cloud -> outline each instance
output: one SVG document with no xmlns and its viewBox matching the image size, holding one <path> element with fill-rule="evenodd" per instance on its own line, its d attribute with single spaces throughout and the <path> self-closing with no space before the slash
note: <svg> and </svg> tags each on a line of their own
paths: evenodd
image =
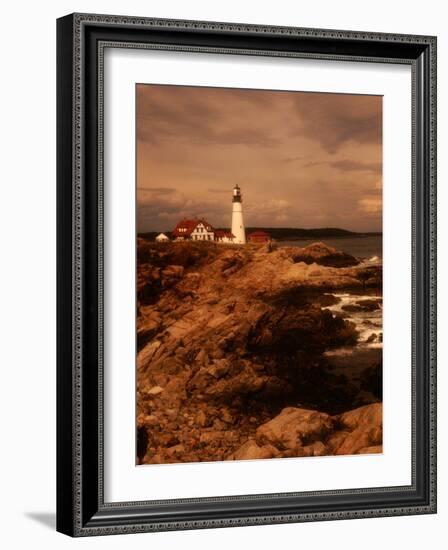
<svg viewBox="0 0 448 550">
<path fill-rule="evenodd" d="M 148 193 L 162 195 L 171 194 L 176 192 L 176 189 L 172 187 L 138 187 L 137 189 L 138 193 Z"/>
<path fill-rule="evenodd" d="M 382 98 L 377 96 L 338 94 L 301 93 L 295 99 L 295 107 L 301 122 L 293 129 L 292 134 L 300 135 L 319 142 L 323 149 L 330 153 L 336 153 L 346 142 L 355 142 L 361 144 L 380 144 L 382 137 Z"/>
<path fill-rule="evenodd" d="M 352 171 L 366 171 L 376 173 L 381 173 L 382 167 L 382 162 L 362 162 L 345 159 L 344 160 L 329 162 L 328 164 L 332 167 L 345 172 Z"/>
<path fill-rule="evenodd" d="M 257 201 L 249 202 L 244 208 L 246 223 L 248 226 L 257 224 L 264 225 L 271 225 L 275 222 L 280 223 L 287 221 L 290 213 L 293 209 L 293 205 L 289 201 L 282 198 L 276 198 L 263 202 Z"/>
<path fill-rule="evenodd" d="M 247 94 L 245 90 L 233 90 L 217 88 L 201 88 L 201 96 L 197 92 L 198 88 L 186 86 L 169 86 L 137 85 L 137 139 L 157 145 L 167 140 L 200 144 L 204 146 L 217 145 L 244 145 L 254 147 L 269 147 L 278 142 L 271 134 L 267 126 L 260 128 L 241 117 L 241 111 L 255 106 L 266 105 L 267 99 L 256 94 Z"/>
<path fill-rule="evenodd" d="M 280 160 L 285 163 L 295 162 L 301 160 L 305 159 L 304 158 L 303 156 L 294 156 L 290 157 L 287 157 Z"/>
<path fill-rule="evenodd" d="M 225 188 L 208 188 L 207 191 L 214 194 L 229 194 L 230 196 L 229 189 Z"/>
<path fill-rule="evenodd" d="M 334 168 L 343 172 L 362 171 L 371 172 L 376 174 L 381 173 L 382 167 L 382 162 L 363 162 L 346 159 L 341 160 L 333 161 L 311 161 L 305 164 L 305 167 L 323 166 L 327 166 L 331 168 Z"/>
<path fill-rule="evenodd" d="M 382 211 L 382 199 L 378 197 L 367 197 L 359 200 L 358 205 L 361 212 L 368 214 L 380 214 Z"/>
<path fill-rule="evenodd" d="M 224 205 L 222 201 L 208 200 L 200 200 L 186 196 L 182 193 L 176 191 L 175 193 L 166 195 L 161 195 L 146 193 L 138 195 L 138 223 L 139 231 L 154 230 L 171 231 L 181 218 L 204 218 L 213 224 L 217 224 L 222 219 L 225 213 L 230 220 L 231 205 L 230 201 Z"/>
</svg>

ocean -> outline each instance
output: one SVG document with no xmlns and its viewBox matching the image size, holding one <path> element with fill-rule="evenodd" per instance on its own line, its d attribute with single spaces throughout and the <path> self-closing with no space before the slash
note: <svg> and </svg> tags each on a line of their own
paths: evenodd
<svg viewBox="0 0 448 550">
<path fill-rule="evenodd" d="M 359 258 L 372 259 L 372 258 L 381 259 L 383 255 L 382 250 L 382 235 L 377 236 L 367 236 L 322 238 L 318 239 L 318 238 L 310 240 L 308 239 L 289 241 L 276 241 L 277 246 L 290 246 L 303 247 L 316 242 L 322 242 L 338 250 Z"/>
</svg>

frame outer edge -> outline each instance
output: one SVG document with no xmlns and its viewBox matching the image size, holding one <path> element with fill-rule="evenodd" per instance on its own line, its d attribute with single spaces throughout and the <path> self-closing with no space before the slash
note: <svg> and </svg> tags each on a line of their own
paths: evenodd
<svg viewBox="0 0 448 550">
<path fill-rule="evenodd" d="M 73 536 L 83 536 L 183 529 L 199 529 L 231 526 L 330 520 L 431 513 L 436 511 L 435 400 L 435 321 L 435 255 L 436 251 L 435 236 L 436 213 L 435 208 L 436 163 L 435 148 L 436 118 L 436 37 L 313 29 L 175 20 L 166 20 L 119 16 L 83 14 L 74 14 L 58 20 L 58 29 L 65 25 L 64 21 L 71 21 L 73 74 L 72 119 L 72 150 L 73 170 L 71 175 L 73 211 L 70 215 L 73 238 L 69 245 L 73 255 L 70 265 L 73 269 L 71 303 L 73 310 L 71 321 L 72 339 L 71 401 L 72 419 L 71 473 L 73 481 L 70 491 L 71 506 L 58 498 L 58 530 Z M 81 390 L 82 360 L 82 316 L 82 287 L 81 283 L 83 254 L 82 247 L 82 156 L 82 98 L 83 82 L 82 53 L 82 28 L 89 23 L 104 25 L 138 26 L 157 28 L 174 27 L 178 29 L 203 30 L 215 30 L 220 32 L 284 34 L 314 38 L 356 39 L 365 41 L 404 42 L 429 46 L 430 56 L 429 78 L 430 90 L 430 109 L 428 138 L 431 142 L 431 154 L 429 164 L 430 204 L 427 212 L 431 234 L 429 262 L 426 273 L 430 276 L 430 360 L 429 371 L 431 382 L 429 400 L 430 435 L 429 502 L 425 505 L 376 509 L 365 509 L 337 512 L 286 514 L 279 516 L 263 516 L 195 521 L 167 521 L 162 523 L 132 524 L 103 527 L 82 525 L 82 420 L 81 416 L 82 402 Z M 67 455 L 61 464 L 58 454 L 58 469 L 63 466 L 65 479 L 69 461 Z M 58 142 L 63 134 L 58 110 Z M 58 194 L 62 192 L 62 183 L 58 170 Z M 62 364 L 58 356 L 58 377 L 64 378 L 61 374 Z M 58 326 L 61 305 L 65 301 L 58 298 Z M 58 213 L 58 233 L 62 222 L 62 213 Z M 62 410 L 67 414 L 66 409 L 60 408 L 60 398 L 58 404 L 58 418 Z M 61 430 L 58 419 L 58 445 L 61 438 Z M 67 241 L 65 232 L 62 239 L 58 235 L 58 243 Z M 58 270 L 63 268 L 63 261 L 58 259 Z M 58 72 L 64 70 L 58 60 Z M 61 382 L 58 378 L 58 390 L 60 394 Z M 58 96 L 62 91 L 58 82 Z M 58 197 L 58 211 L 62 203 Z M 59 347 L 62 338 L 58 335 Z M 58 244 L 58 254 L 62 247 Z M 67 166 L 64 171 L 67 177 Z"/>
<path fill-rule="evenodd" d="M 363 41 L 379 41 L 395 43 L 429 44 L 435 40 L 436 36 L 376 32 L 372 31 L 356 31 L 348 30 L 299 27 L 279 25 L 269 25 L 215 21 L 175 19 L 167 18 L 156 18 L 120 15 L 99 14 L 80 12 L 76 12 L 72 14 L 79 23 L 91 23 L 103 25 L 118 25 L 124 27 L 145 27 L 161 29 L 180 29 L 196 31 L 212 31 L 220 33 L 226 32 L 262 34 L 267 35 L 284 35 L 319 38 L 349 39 Z"/>
<path fill-rule="evenodd" d="M 430 252 L 429 262 L 430 294 L 429 298 L 430 316 L 429 322 L 430 326 L 429 344 L 430 350 L 429 369 L 430 381 L 429 404 L 430 439 L 430 479 L 429 512 L 437 514 L 437 37 L 431 37 L 429 47 L 430 63 L 429 70 L 430 103 L 429 108 L 429 140 L 430 144 L 429 175 L 430 202 L 429 207 L 430 240 L 429 244 Z"/>
<path fill-rule="evenodd" d="M 73 124 L 72 114 L 73 110 L 73 75 L 72 71 L 73 55 L 73 16 L 67 16 L 57 20 L 57 391 L 57 514 L 56 527 L 58 531 L 70 535 L 74 535 L 74 503 L 75 497 L 73 484 L 74 466 L 73 456 L 74 444 L 73 418 L 74 376 L 72 346 L 73 268 L 72 240 L 73 236 L 72 220 L 73 204 L 72 190 L 73 144 L 72 140 Z"/>
</svg>

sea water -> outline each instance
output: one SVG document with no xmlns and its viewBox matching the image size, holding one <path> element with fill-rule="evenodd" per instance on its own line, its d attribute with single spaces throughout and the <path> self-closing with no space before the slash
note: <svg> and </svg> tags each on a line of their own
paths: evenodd
<svg viewBox="0 0 448 550">
<path fill-rule="evenodd" d="M 382 235 L 376 235 L 374 236 L 338 237 L 332 238 L 325 238 L 303 239 L 291 241 L 276 241 L 277 246 L 288 246 L 303 247 L 318 242 L 322 242 L 327 245 L 334 248 L 339 251 L 342 251 L 358 258 L 376 260 L 381 260 L 383 256 L 382 245 Z"/>
</svg>

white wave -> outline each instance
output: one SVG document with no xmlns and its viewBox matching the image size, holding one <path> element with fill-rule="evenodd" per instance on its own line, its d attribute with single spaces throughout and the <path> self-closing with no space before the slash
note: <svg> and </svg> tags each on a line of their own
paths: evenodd
<svg viewBox="0 0 448 550">
<path fill-rule="evenodd" d="M 335 315 L 341 315 L 348 320 L 354 323 L 359 334 L 358 340 L 358 344 L 372 348 L 382 348 L 382 307 L 380 302 L 380 309 L 371 311 L 363 310 L 354 312 L 345 310 L 343 306 L 354 305 L 359 305 L 355 302 L 362 300 L 380 298 L 380 296 L 347 294 L 348 293 L 332 294 L 339 299 L 339 303 L 323 308 L 329 310 Z"/>
</svg>

